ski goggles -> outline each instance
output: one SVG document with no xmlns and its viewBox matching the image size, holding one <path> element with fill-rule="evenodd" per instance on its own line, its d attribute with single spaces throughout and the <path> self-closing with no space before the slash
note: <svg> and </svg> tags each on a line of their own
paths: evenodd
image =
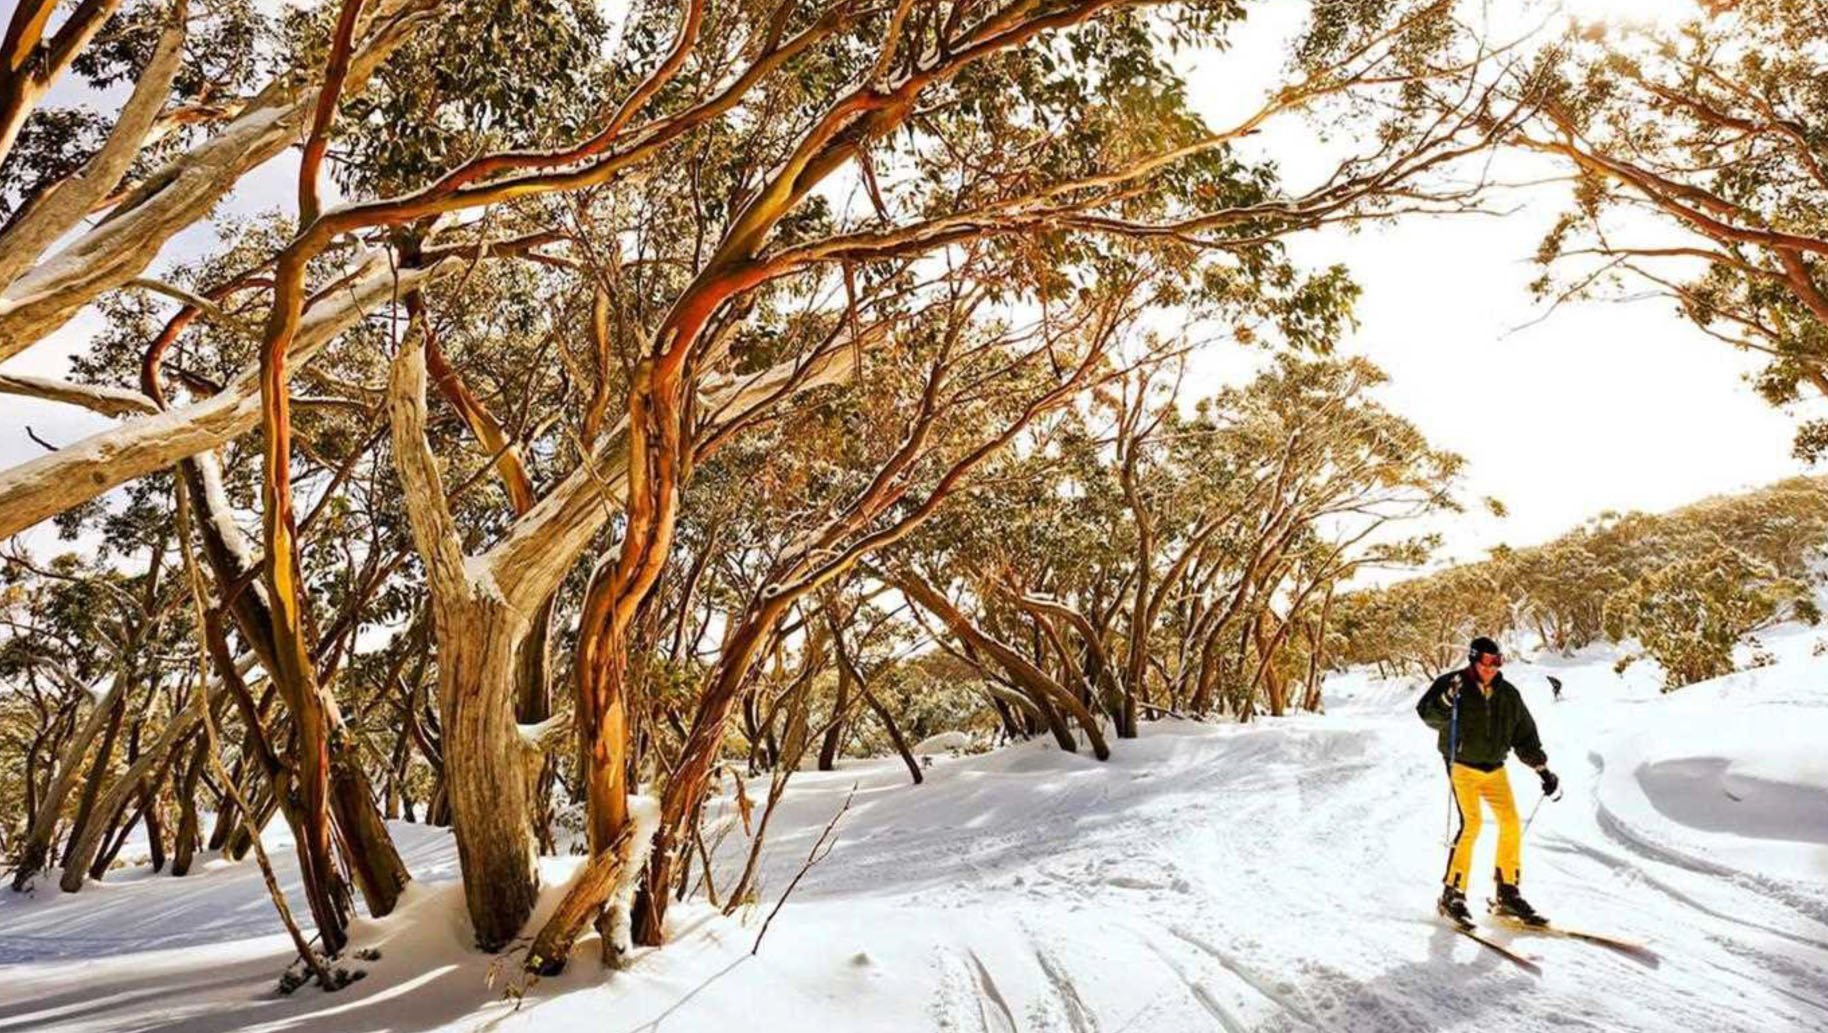
<svg viewBox="0 0 1828 1033">
<path fill-rule="evenodd" d="M 1474 661 L 1475 665 L 1497 669 L 1502 667 L 1504 661 L 1501 654 L 1481 654 Z"/>
</svg>

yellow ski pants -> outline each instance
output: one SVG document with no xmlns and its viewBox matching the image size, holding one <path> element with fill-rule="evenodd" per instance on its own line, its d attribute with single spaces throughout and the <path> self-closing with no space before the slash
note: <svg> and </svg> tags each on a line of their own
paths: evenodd
<svg viewBox="0 0 1828 1033">
<path fill-rule="evenodd" d="M 1451 769 L 1453 799 L 1460 818 L 1459 829 L 1453 840 L 1444 881 L 1448 885 L 1465 892 L 1467 886 L 1474 846 L 1482 829 L 1482 804 L 1489 805 L 1499 824 L 1496 867 L 1496 876 L 1499 881 L 1518 886 L 1520 879 L 1521 828 L 1515 803 L 1506 771 L 1501 767 L 1489 773 L 1457 762 Z"/>
</svg>

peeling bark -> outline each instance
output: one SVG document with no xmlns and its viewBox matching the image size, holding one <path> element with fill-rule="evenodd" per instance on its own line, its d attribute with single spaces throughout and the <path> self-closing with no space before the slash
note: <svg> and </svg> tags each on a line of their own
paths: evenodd
<svg viewBox="0 0 1828 1033">
<path fill-rule="evenodd" d="M 471 576 L 439 480 L 436 462 L 425 440 L 426 361 L 416 333 L 411 333 L 394 362 L 388 389 L 395 457 L 414 540 L 426 567 L 438 656 L 443 790 L 452 812 L 467 906 L 479 947 L 496 950 L 517 935 L 531 912 L 538 889 L 529 794 L 529 752 L 523 744 L 514 709 L 516 654 L 529 629 L 528 619 L 491 588 Z"/>
</svg>

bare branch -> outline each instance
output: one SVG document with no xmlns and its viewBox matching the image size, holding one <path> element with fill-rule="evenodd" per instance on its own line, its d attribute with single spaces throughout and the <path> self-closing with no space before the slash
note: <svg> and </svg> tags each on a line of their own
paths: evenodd
<svg viewBox="0 0 1828 1033">
<path fill-rule="evenodd" d="M 159 412 L 157 406 L 141 393 L 125 389 L 13 374 L 0 373 L 0 393 L 36 398 L 76 405 L 107 416 L 142 415 Z"/>
<path fill-rule="evenodd" d="M 56 240 L 78 225 L 99 200 L 114 189 L 137 154 L 162 108 L 181 63 L 187 0 L 176 0 L 171 19 L 101 149 L 78 172 L 52 185 L 28 201 L 0 236 L 0 289 L 10 284 Z M 5 145 L 0 145 L 0 161 L 4 158 Z"/>
</svg>

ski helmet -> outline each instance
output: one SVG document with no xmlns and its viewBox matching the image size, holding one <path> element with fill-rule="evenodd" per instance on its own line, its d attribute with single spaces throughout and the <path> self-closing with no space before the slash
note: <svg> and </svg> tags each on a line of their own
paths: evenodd
<svg viewBox="0 0 1828 1033">
<path fill-rule="evenodd" d="M 1487 655 L 1502 656 L 1501 649 L 1493 639 L 1484 636 L 1474 637 L 1469 645 L 1468 652 L 1468 663 L 1476 663 L 1480 655 Z"/>
</svg>

